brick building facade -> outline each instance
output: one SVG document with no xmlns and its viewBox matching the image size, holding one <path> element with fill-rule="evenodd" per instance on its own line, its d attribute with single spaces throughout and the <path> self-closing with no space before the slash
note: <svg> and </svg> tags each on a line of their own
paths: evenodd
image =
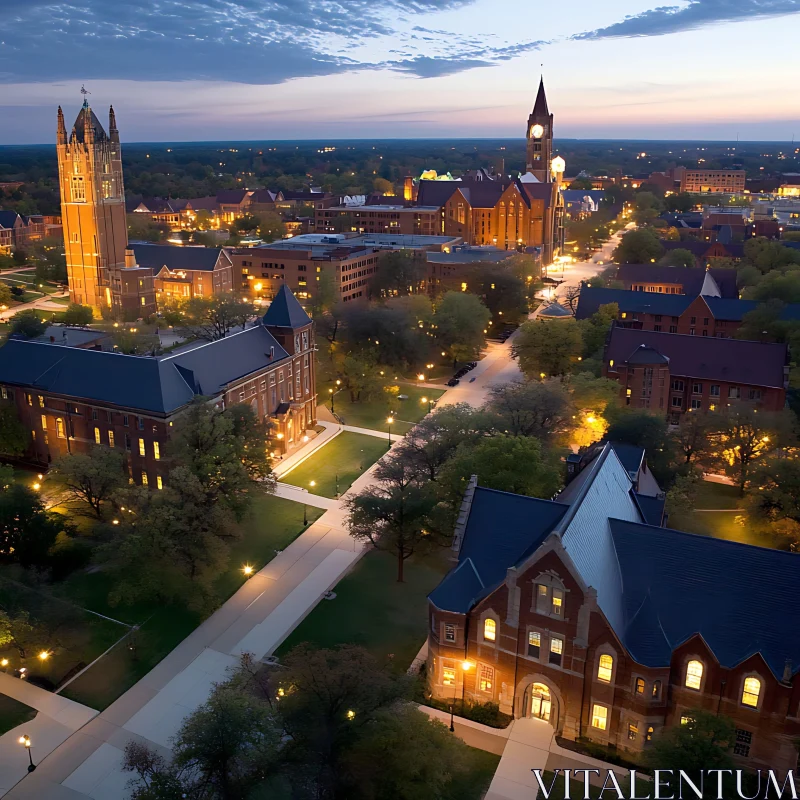
<svg viewBox="0 0 800 800">
<path fill-rule="evenodd" d="M 459 563 L 430 595 L 427 673 L 431 695 L 445 702 L 492 702 L 514 717 L 535 716 L 550 722 L 557 734 L 569 739 L 583 738 L 640 756 L 664 728 L 680 724 L 691 708 L 730 715 L 736 727 L 735 758 L 748 767 L 795 768 L 798 758 L 793 742 L 800 733 L 800 699 L 797 572 L 800 555 L 743 545 L 647 525 L 642 500 L 610 444 L 552 502 L 480 488 L 473 477 L 462 508 L 454 544 Z M 767 598 L 782 611 L 776 615 L 758 601 Z"/>
<path fill-rule="evenodd" d="M 298 447 L 316 423 L 316 409 L 314 325 L 287 289 L 282 290 L 259 323 L 225 338 L 163 357 L 132 356 L 40 342 L 11 339 L 0 351 L 0 401 L 16 405 L 20 420 L 30 435 L 25 460 L 44 467 L 63 453 L 85 452 L 97 444 L 125 451 L 129 473 L 135 482 L 161 488 L 168 468 L 164 464 L 164 449 L 174 422 L 196 397 L 203 397 L 223 408 L 247 402 L 259 418 L 271 425 L 267 447 L 277 456 Z"/>
<path fill-rule="evenodd" d="M 744 170 L 699 170 L 685 169 L 682 173 L 680 179 L 680 192 L 697 193 L 741 193 L 745 190 L 746 174 Z"/>
</svg>

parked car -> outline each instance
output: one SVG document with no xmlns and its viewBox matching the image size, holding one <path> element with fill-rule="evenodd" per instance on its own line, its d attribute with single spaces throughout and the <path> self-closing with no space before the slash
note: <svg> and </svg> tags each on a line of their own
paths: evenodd
<svg viewBox="0 0 800 800">
<path fill-rule="evenodd" d="M 447 386 L 452 387 L 456 386 L 460 383 L 459 379 L 454 377 L 447 382 Z"/>
</svg>

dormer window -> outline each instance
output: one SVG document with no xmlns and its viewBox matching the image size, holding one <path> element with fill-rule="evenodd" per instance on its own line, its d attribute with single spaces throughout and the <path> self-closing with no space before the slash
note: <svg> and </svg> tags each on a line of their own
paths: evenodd
<svg viewBox="0 0 800 800">
<path fill-rule="evenodd" d="M 558 587 L 540 583 L 536 583 L 536 609 L 537 613 L 543 614 L 554 617 L 563 618 L 564 590 Z"/>
</svg>

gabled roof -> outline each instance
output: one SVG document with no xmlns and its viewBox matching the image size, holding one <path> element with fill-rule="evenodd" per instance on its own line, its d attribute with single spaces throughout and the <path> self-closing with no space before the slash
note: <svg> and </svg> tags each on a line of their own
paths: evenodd
<svg viewBox="0 0 800 800">
<path fill-rule="evenodd" d="M 271 303 L 262 319 L 264 326 L 283 328 L 299 328 L 309 324 L 311 320 L 296 298 L 284 283 Z"/>
<path fill-rule="evenodd" d="M 622 640 L 637 662 L 650 666 L 667 665 L 673 649 L 695 635 L 701 635 L 723 667 L 733 667 L 755 652 L 760 652 L 776 677 L 781 680 L 786 660 L 791 659 L 796 671 L 800 666 L 800 597 L 798 586 L 800 571 L 800 554 L 752 546 L 668 529 L 611 519 L 610 525 L 622 575 L 626 622 Z"/>
<path fill-rule="evenodd" d="M 601 306 L 616 303 L 621 312 L 634 313 L 660 314 L 670 316 L 680 316 L 693 301 L 694 297 L 683 295 L 583 286 L 580 293 L 576 313 L 576 319 L 586 319 L 598 311 Z"/>
<path fill-rule="evenodd" d="M 418 186 L 417 205 L 424 206 L 433 206 L 440 207 L 444 205 L 450 198 L 461 186 L 462 181 L 449 181 L 421 180 Z"/>
<path fill-rule="evenodd" d="M 717 380 L 735 384 L 780 388 L 784 388 L 784 367 L 787 362 L 787 344 L 765 343 L 727 338 L 704 337 L 622 328 L 614 325 L 604 355 L 605 362 L 612 360 L 617 364 L 625 363 L 642 345 L 669 360 L 670 375 L 709 380 Z"/>
<path fill-rule="evenodd" d="M 617 277 L 621 282 L 637 284 L 647 284 L 668 283 L 681 285 L 685 295 L 697 296 L 701 295 L 706 276 L 706 270 L 694 267 L 664 266 L 653 264 L 621 264 L 617 270 Z"/>
<path fill-rule="evenodd" d="M 230 259 L 222 248 L 213 248 L 143 243 L 131 243 L 129 248 L 133 250 L 137 262 L 140 266 L 150 268 L 156 273 L 165 266 L 171 271 L 212 271 L 219 265 L 226 266 L 230 263 Z"/>
<path fill-rule="evenodd" d="M 710 266 L 708 272 L 714 279 L 720 290 L 720 294 L 722 298 L 733 299 L 738 299 L 739 295 L 737 284 L 737 273 L 735 269 L 717 268 Z M 724 245 L 727 250 L 732 251 L 730 257 L 736 258 L 740 258 L 742 253 L 737 254 L 735 250 L 736 245 Z"/>
<path fill-rule="evenodd" d="M 497 587 L 505 578 L 507 569 L 525 559 L 536 550 L 569 508 L 566 504 L 477 487 L 474 494 L 459 555 L 459 567 L 449 573 L 428 597 L 438 608 L 464 613 L 483 595 Z"/>
<path fill-rule="evenodd" d="M 232 190 L 221 190 L 217 193 L 216 198 L 217 202 L 221 204 L 241 204 L 250 193 L 246 190 L 242 189 L 236 189 Z"/>
</svg>

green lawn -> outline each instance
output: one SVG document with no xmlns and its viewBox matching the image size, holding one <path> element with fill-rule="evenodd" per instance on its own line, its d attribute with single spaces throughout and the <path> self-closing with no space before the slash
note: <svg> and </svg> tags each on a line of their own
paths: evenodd
<svg viewBox="0 0 800 800">
<path fill-rule="evenodd" d="M 203 615 L 181 607 L 164 607 L 154 604 L 110 607 L 108 603 L 108 595 L 112 585 L 111 577 L 101 572 L 75 574 L 62 585 L 62 592 L 88 608 L 132 624 L 141 624 L 141 628 L 65 689 L 65 696 L 100 710 L 106 707 L 149 671 L 201 623 Z M 303 505 L 276 497 L 267 496 L 255 499 L 249 518 L 243 523 L 244 536 L 232 545 L 229 569 L 216 583 L 220 605 L 246 580 L 240 568 L 246 563 L 259 570 L 274 557 L 276 552 L 288 546 L 303 531 Z M 309 507 L 307 511 L 309 524 L 321 514 L 321 510 Z"/>
<path fill-rule="evenodd" d="M 0 695 L 0 734 L 5 733 L 22 724 L 34 718 L 37 714 L 36 710 L 16 700 L 5 695 Z"/>
<path fill-rule="evenodd" d="M 413 558 L 406 562 L 405 581 L 398 584 L 396 559 L 390 554 L 379 551 L 370 551 L 358 562 L 352 571 L 333 588 L 336 596 L 333 600 L 322 600 L 280 647 L 279 654 L 302 642 L 309 642 L 318 647 L 331 647 L 339 644 L 352 643 L 363 646 L 380 659 L 392 656 L 398 668 L 406 671 L 426 639 L 428 624 L 427 596 L 440 581 L 452 565 L 447 559 L 450 550 L 441 550 L 422 558 Z"/>
<path fill-rule="evenodd" d="M 435 401 L 443 394 L 444 390 L 422 388 L 408 383 L 399 383 L 399 394 L 407 397 L 403 401 L 396 396 L 385 393 L 370 400 L 354 403 L 350 402 L 347 392 L 341 391 L 336 395 L 334 407 L 336 412 L 343 420 L 345 424 L 377 430 L 388 432 L 387 419 L 392 412 L 395 420 L 392 426 L 392 434 L 404 434 L 425 416 L 433 405 L 426 402 L 430 400 Z"/>
<path fill-rule="evenodd" d="M 308 459 L 282 477 L 282 482 L 308 489 L 312 493 L 331 498 L 335 497 L 337 475 L 340 494 L 344 493 L 354 481 L 388 450 L 388 440 L 370 435 L 347 432 L 343 432 L 327 442 Z"/>
<path fill-rule="evenodd" d="M 492 753 L 469 747 L 468 752 L 468 766 L 466 771 L 462 774 L 455 776 L 452 782 L 443 795 L 444 800 L 481 800 L 485 794 L 497 769 L 501 757 Z"/>
<path fill-rule="evenodd" d="M 752 524 L 746 509 L 739 507 L 742 502 L 736 487 L 726 484 L 704 481 L 699 485 L 694 509 L 676 512 L 670 515 L 668 525 L 673 528 L 702 535 L 758 546 L 780 549 L 785 548 L 787 542 L 786 538 L 769 530 L 763 530 Z"/>
</svg>

